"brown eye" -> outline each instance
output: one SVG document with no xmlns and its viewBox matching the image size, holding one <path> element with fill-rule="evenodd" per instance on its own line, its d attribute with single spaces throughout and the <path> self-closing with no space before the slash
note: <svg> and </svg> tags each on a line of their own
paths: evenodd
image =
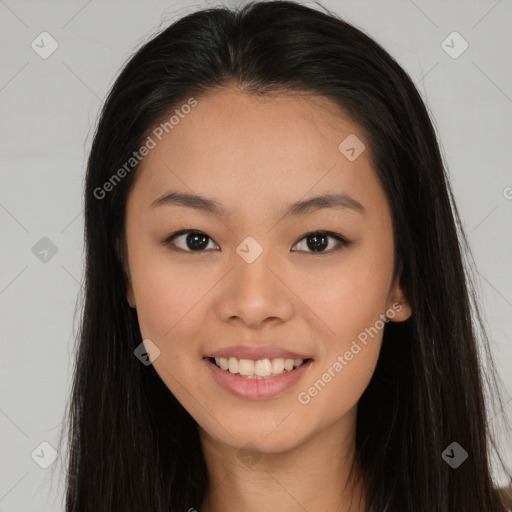
<svg viewBox="0 0 512 512">
<path fill-rule="evenodd" d="M 183 230 L 173 234 L 164 241 L 165 246 L 171 244 L 186 252 L 203 252 L 208 246 L 208 241 L 213 241 L 209 236 L 199 231 L 187 230 Z M 175 243 L 177 239 L 180 243 Z"/>
<path fill-rule="evenodd" d="M 350 242 L 346 240 L 338 234 L 324 231 L 317 231 L 306 235 L 296 244 L 299 245 L 303 239 L 305 242 L 305 246 L 308 250 L 302 249 L 306 252 L 319 253 L 330 253 L 338 250 L 350 244 Z M 338 245 L 334 244 L 334 249 L 329 243 L 329 239 L 337 241 Z"/>
</svg>

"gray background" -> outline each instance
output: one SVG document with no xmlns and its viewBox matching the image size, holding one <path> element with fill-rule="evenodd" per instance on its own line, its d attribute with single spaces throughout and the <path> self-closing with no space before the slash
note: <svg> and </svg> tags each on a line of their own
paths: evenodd
<svg viewBox="0 0 512 512">
<path fill-rule="evenodd" d="M 83 272 L 83 228 L 82 191 L 85 163 L 101 102 L 126 59 L 159 28 L 198 8 L 219 5 L 215 2 L 190 3 L 171 1 L 54 1 L 0 0 L 0 143 L 2 163 L 0 178 L 0 223 L 3 243 L 0 258 L 1 371 L 0 400 L 1 463 L 0 472 L 0 511 L 62 511 L 64 452 L 47 470 L 39 466 L 51 460 L 51 449 L 43 441 L 55 448 L 71 384 L 74 342 L 78 319 L 74 312 Z M 324 0 L 322 4 L 370 34 L 390 52 L 414 79 L 433 116 L 454 189 L 477 265 L 480 300 L 492 340 L 492 350 L 505 385 L 506 413 L 512 417 L 511 335 L 512 331 L 512 237 L 512 158 L 510 150 L 512 130 L 512 35 L 512 1 L 434 1 L 406 0 L 380 1 Z M 50 49 L 48 36 L 38 36 L 46 30 L 59 45 L 55 52 L 44 60 L 31 46 L 32 42 Z M 470 46 L 457 59 L 447 54 L 461 51 L 463 41 L 446 37 L 456 30 Z M 508 465 L 512 462 L 510 443 L 502 448 Z"/>
</svg>

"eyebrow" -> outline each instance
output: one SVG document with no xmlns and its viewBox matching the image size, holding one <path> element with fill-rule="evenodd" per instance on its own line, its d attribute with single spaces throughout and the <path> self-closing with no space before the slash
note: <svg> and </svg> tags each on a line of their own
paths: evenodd
<svg viewBox="0 0 512 512">
<path fill-rule="evenodd" d="M 328 193 L 303 200 L 297 201 L 287 206 L 282 213 L 282 218 L 303 215 L 323 209 L 349 209 L 364 214 L 366 210 L 360 202 L 345 193 L 332 194 Z M 191 208 L 218 216 L 227 217 L 232 214 L 217 201 L 213 199 L 189 193 L 174 191 L 168 191 L 151 203 L 150 208 L 151 209 L 164 205 L 169 206 L 179 206 Z"/>
</svg>

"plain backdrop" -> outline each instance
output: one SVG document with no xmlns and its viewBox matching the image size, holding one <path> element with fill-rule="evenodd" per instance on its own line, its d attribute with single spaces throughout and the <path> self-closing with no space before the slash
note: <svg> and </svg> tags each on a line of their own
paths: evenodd
<svg viewBox="0 0 512 512">
<path fill-rule="evenodd" d="M 0 221 L 2 240 L 0 275 L 1 348 L 0 399 L 1 464 L 0 471 L 0 511 L 46 512 L 63 510 L 63 468 L 57 469 L 64 452 L 51 465 L 70 389 L 78 315 L 74 312 L 83 274 L 83 180 L 87 156 L 100 106 L 124 62 L 155 32 L 176 19 L 199 8 L 220 5 L 216 2 L 61 0 L 0 0 L 0 133 L 1 163 L 0 186 Z M 415 82 L 432 115 L 478 271 L 480 301 L 492 341 L 492 350 L 504 382 L 507 417 L 512 417 L 512 257 L 512 84 L 512 1 L 380 0 L 365 1 L 323 0 L 322 4 L 376 39 L 398 60 Z M 510 444 L 502 448 L 508 465 L 512 463 Z"/>
</svg>

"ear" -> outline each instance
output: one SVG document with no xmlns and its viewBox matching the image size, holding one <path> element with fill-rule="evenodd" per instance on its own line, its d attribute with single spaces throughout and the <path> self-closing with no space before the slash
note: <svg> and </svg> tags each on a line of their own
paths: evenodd
<svg viewBox="0 0 512 512">
<path fill-rule="evenodd" d="M 412 314 L 412 309 L 405 290 L 401 282 L 401 271 L 398 271 L 390 290 L 388 305 L 388 309 L 386 313 L 387 318 L 391 321 L 400 322 L 407 320 Z"/>
<path fill-rule="evenodd" d="M 127 295 L 126 293 L 128 304 L 129 302 L 130 307 L 135 308 L 135 300 L 133 291 L 130 278 L 128 274 L 126 277 L 126 283 Z"/>
<path fill-rule="evenodd" d="M 127 256 L 126 246 L 124 241 L 117 239 L 115 244 L 115 248 L 118 259 L 122 266 L 124 273 L 125 278 L 126 294 L 127 300 L 131 308 L 135 308 L 135 300 L 131 280 L 127 259 L 126 254 Z"/>
</svg>

